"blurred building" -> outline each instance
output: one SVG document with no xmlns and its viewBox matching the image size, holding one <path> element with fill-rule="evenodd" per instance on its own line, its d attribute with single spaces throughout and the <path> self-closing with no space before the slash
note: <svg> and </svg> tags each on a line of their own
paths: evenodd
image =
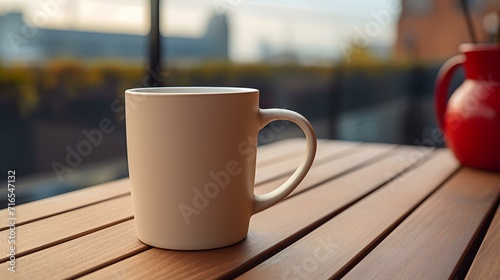
<svg viewBox="0 0 500 280">
<path fill-rule="evenodd" d="M 398 31 L 394 51 L 395 58 L 410 59 L 432 61 L 442 61 L 458 53 L 458 46 L 463 43 L 469 43 L 471 40 L 466 23 L 460 0 L 402 0 L 402 10 L 398 25 Z M 474 26 L 475 32 L 479 42 L 489 42 L 494 35 L 487 32 L 493 28 L 484 25 L 488 25 L 488 17 L 494 16 L 495 12 L 500 8 L 500 1 L 496 0 L 467 0 Z"/>
<path fill-rule="evenodd" d="M 138 35 L 103 33 L 72 30 L 63 30 L 32 28 L 25 23 L 21 13 L 13 12 L 0 16 L 0 63 L 18 62 L 35 63 L 40 63 L 57 58 L 69 58 L 74 57 L 87 60 L 112 59 L 123 60 L 127 62 L 143 62 L 146 58 L 148 49 L 146 36 Z M 163 37 L 162 45 L 164 57 L 170 63 L 197 62 L 207 60 L 227 60 L 229 39 L 227 19 L 225 15 L 215 15 L 210 18 L 204 35 L 198 38 L 178 37 Z"/>
</svg>

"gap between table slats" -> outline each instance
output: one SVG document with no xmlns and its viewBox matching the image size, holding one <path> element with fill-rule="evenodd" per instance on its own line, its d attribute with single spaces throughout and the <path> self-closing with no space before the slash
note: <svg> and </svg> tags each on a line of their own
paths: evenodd
<svg viewBox="0 0 500 280">
<path fill-rule="evenodd" d="M 484 239 L 488 229 L 492 221 L 495 214 L 495 211 L 498 207 L 500 200 L 498 200 L 496 206 L 492 207 L 491 211 L 486 215 L 481 224 L 470 243 L 466 252 L 463 256 L 461 261 L 455 270 L 453 278 L 456 279 L 465 279 L 468 272 L 471 267 L 475 257 L 478 252 L 480 246 Z"/>
<path fill-rule="evenodd" d="M 57 257 L 58 260 L 56 264 L 61 267 L 67 267 L 72 269 L 65 269 L 58 272 L 57 275 L 63 277 L 74 277 L 92 270 L 95 270 L 103 266 L 118 261 L 131 255 L 147 249 L 146 246 L 138 241 L 131 221 L 124 222 L 129 225 L 128 234 L 123 240 L 118 237 L 125 231 L 120 224 L 112 226 L 84 236 L 58 244 L 46 249 L 23 256 L 19 258 L 20 264 L 26 263 L 30 263 L 30 269 L 25 272 L 29 274 L 20 273 L 16 274 L 23 277 L 32 273 L 39 275 L 44 275 L 45 271 L 52 271 L 54 264 L 51 260 L 54 260 L 54 256 L 60 256 L 62 252 L 78 252 L 79 258 L 72 257 L 62 258 Z M 376 150 L 380 153 L 385 153 L 386 149 L 382 146 L 367 146 L 364 151 L 367 156 L 373 153 L 368 150 Z M 45 232 L 53 238 L 64 238 L 64 236 L 60 236 L 56 229 L 52 229 L 53 232 Z M 86 260 L 96 255 L 96 248 L 100 248 L 98 256 L 95 260 L 100 260 L 96 263 L 95 261 L 82 261 L 81 258 Z M 116 248 L 117 244 L 128 244 L 130 248 Z M 36 233 L 36 228 L 29 227 L 24 229 Z M 80 225 L 78 229 L 74 229 L 80 231 L 89 225 Z M 77 213 L 73 218 L 75 220 L 79 219 L 79 216 L 84 214 Z M 109 242 L 111 236 L 117 237 L 113 243 Z M 107 204 L 98 206 L 102 208 L 109 208 Z M 354 162 L 350 164 L 357 163 L 358 159 L 354 158 Z M 330 176 L 327 174 L 322 174 L 323 177 Z M 46 241 L 46 237 L 42 236 L 42 240 Z M 349 161 L 343 163 L 349 166 Z M 33 247 L 37 244 L 32 244 L 29 246 Z M 137 244 L 142 245 L 137 247 Z"/>
<path fill-rule="evenodd" d="M 189 252 L 164 250 L 153 248 L 85 276 L 84 278 L 93 278 L 104 279 L 118 274 L 123 277 L 138 278 L 144 277 L 155 278 L 184 278 L 188 277 L 207 278 L 232 277 L 281 250 L 347 208 L 371 193 L 393 177 L 388 178 L 386 174 L 396 176 L 410 167 L 400 170 L 400 160 L 395 154 L 392 158 L 392 163 L 379 164 L 379 162 L 360 168 L 346 175 L 285 200 L 277 205 L 255 215 L 251 221 L 249 234 L 245 240 L 235 245 L 219 249 Z"/>
<path fill-rule="evenodd" d="M 106 183 L 71 192 L 41 200 L 28 203 L 21 205 L 15 207 L 17 220 L 16 225 L 18 226 L 74 210 L 87 206 L 130 194 L 129 179 L 127 178 Z M 274 151 L 278 150 L 278 155 L 282 158 L 300 158 L 301 154 L 292 151 L 286 152 L 287 149 L 299 148 L 305 144 L 305 140 L 300 138 L 296 139 L 292 139 L 294 138 L 259 147 L 258 155 L 262 158 L 266 159 L 269 163 L 259 165 L 262 167 L 273 163 L 272 158 Z M 355 143 L 349 144 L 349 142 L 339 142 L 339 146 L 347 148 L 356 145 Z M 7 208 L 0 210 L 0 217 L 7 216 Z M 1 225 L 0 231 L 7 229 L 7 225 Z M 284 151 L 282 145 L 286 148 Z"/>
<path fill-rule="evenodd" d="M 129 178 L 118 180 L 67 193 L 52 197 L 24 204 L 15 207 L 16 217 L 17 218 L 16 225 L 19 226 L 66 212 L 74 210 L 94 204 L 102 202 L 119 197 L 127 195 L 130 193 L 129 184 Z M 0 217 L 7 216 L 7 209 L 2 209 L 0 212 Z M 0 231 L 7 229 L 7 226 L 1 226 Z"/>
<path fill-rule="evenodd" d="M 87 234 L 133 218 L 132 207 L 130 196 L 124 196 L 67 212 L 31 223 L 16 227 L 16 257 L 19 257 Z M 0 252 L 8 252 L 10 244 L 6 242 L 0 242 Z M 0 231 L 0 239 L 7 240 L 9 230 Z M 7 261 L 7 255 L 0 255 L 0 262 Z"/>
<path fill-rule="evenodd" d="M 21 257 L 27 254 L 53 246 L 59 243 L 67 241 L 115 224 L 133 218 L 130 195 L 110 199 L 103 202 L 93 204 L 70 211 L 68 211 L 29 223 L 22 225 L 16 227 L 18 236 L 25 236 L 26 241 L 20 242 L 17 247 L 17 257 Z M 345 143 L 336 148 L 335 145 L 327 145 L 323 151 L 329 155 L 332 150 L 341 152 L 344 148 L 348 149 L 351 145 Z M 7 251 L 9 243 L 0 243 L 0 250 Z M 6 241 L 9 230 L 4 230 L 0 232 L 0 237 L 5 237 Z M 0 261 L 4 261 L 8 257 L 0 257 Z M 78 223 L 74 222 L 78 219 Z"/>
<path fill-rule="evenodd" d="M 291 157 L 295 157 L 303 155 L 305 151 L 306 145 L 305 138 L 292 138 L 269 144 L 263 145 L 258 147 L 257 158 L 257 167 L 259 167 L 271 164 L 275 162 L 285 160 Z M 337 141 L 335 142 L 355 145 L 357 142 L 351 142 Z M 324 139 L 317 139 L 318 146 L 321 143 L 327 141 Z M 272 152 L 268 152 L 269 149 Z"/>
<path fill-rule="evenodd" d="M 298 154 L 297 156 L 288 158 L 285 160 L 278 162 L 274 162 L 271 164 L 257 168 L 255 176 L 255 185 L 259 185 L 278 178 L 291 175 L 298 167 L 303 158 L 304 154 Z M 323 142 L 319 144 L 314 162 L 316 164 L 321 164 L 329 161 L 338 159 L 348 155 L 354 153 L 359 145 L 354 143 L 346 142 L 335 142 Z M 385 147 L 390 145 L 380 145 L 378 146 Z"/>
<path fill-rule="evenodd" d="M 430 149 L 425 149 L 418 151 L 407 146 L 403 146 L 395 148 L 391 146 L 374 146 L 367 144 L 361 147 L 369 149 L 365 150 L 358 149 L 358 151 L 350 155 L 325 164 L 321 164 L 315 163 L 300 185 L 289 195 L 289 197 L 297 194 L 312 187 L 316 186 L 339 177 L 363 166 L 382 159 L 391 155 L 398 154 L 398 158 L 402 156 L 408 158 L 411 156 L 414 160 L 405 162 L 401 161 L 401 169 L 407 167 L 413 162 L 424 156 L 432 150 Z M 282 177 L 255 187 L 255 194 L 263 194 L 271 191 L 283 183 L 289 178 L 286 177 Z M 388 177 L 395 174 L 387 174 Z M 416 153 L 415 156 L 410 154 Z"/>
<path fill-rule="evenodd" d="M 5 262 L 0 263 L 0 279 L 31 279 L 34 275 L 38 279 L 63 279 L 74 278 L 80 276 L 139 253 L 150 248 L 137 239 L 133 220 L 129 220 L 124 222 L 57 245 L 35 253 L 16 259 L 16 271 L 14 274 L 6 269 L 10 266 Z"/>
<path fill-rule="evenodd" d="M 476 279 L 480 280 L 485 279 L 500 279 L 500 207 L 497 205 L 496 213 L 492 221 L 487 229 L 487 232 L 481 245 L 465 278 L 471 280 Z"/>
<path fill-rule="evenodd" d="M 277 279 L 293 278 L 306 279 L 326 279 L 332 276 L 336 278 L 348 269 L 361 258 L 363 254 L 370 250 L 418 206 L 427 197 L 441 185 L 458 167 L 457 162 L 449 152 L 440 150 L 423 164 L 417 166 L 403 176 L 393 180 L 359 202 L 338 215 L 274 256 L 242 275 L 240 279 L 259 279 L 263 277 Z"/>
<path fill-rule="evenodd" d="M 448 279 L 453 278 L 464 256 L 488 214 L 497 203 L 500 193 L 500 174 L 466 168 L 462 168 L 435 193 L 421 205 L 372 251 L 351 270 L 345 275 L 345 279 Z"/>
</svg>

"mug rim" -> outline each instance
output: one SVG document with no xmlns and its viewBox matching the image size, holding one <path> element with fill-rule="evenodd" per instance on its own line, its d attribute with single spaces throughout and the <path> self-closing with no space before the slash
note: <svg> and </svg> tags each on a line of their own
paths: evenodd
<svg viewBox="0 0 500 280">
<path fill-rule="evenodd" d="M 198 95 L 222 95 L 231 94 L 254 93 L 258 93 L 259 91 L 253 88 L 235 87 L 225 87 L 195 86 L 189 87 L 160 87 L 138 88 L 127 89 L 125 92 L 126 94 L 139 95 L 169 96 L 175 96 Z"/>
</svg>

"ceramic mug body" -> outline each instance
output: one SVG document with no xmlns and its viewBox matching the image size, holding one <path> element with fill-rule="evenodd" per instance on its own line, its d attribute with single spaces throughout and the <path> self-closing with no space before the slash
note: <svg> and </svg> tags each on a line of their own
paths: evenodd
<svg viewBox="0 0 500 280">
<path fill-rule="evenodd" d="M 277 202 L 255 196 L 253 191 L 255 174 L 257 135 L 260 128 L 270 121 L 277 119 L 287 119 L 280 116 L 265 117 L 259 107 L 259 90 L 242 88 L 191 88 L 160 88 L 132 89 L 126 91 L 126 118 L 128 161 L 135 221 L 138 238 L 145 243 L 159 248 L 187 250 L 207 249 L 225 246 L 241 241 L 247 235 L 250 217 L 255 213 Z M 311 164 L 306 163 L 302 168 L 307 172 Z M 309 144 L 309 154 L 315 148 L 315 144 Z M 287 192 L 293 190 L 294 186 L 288 186 Z M 281 194 L 281 199 L 289 193 Z"/>
</svg>

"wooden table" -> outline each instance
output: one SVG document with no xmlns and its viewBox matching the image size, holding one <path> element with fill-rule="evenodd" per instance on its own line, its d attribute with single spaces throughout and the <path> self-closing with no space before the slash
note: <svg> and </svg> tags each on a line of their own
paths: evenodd
<svg viewBox="0 0 500 280">
<path fill-rule="evenodd" d="M 128 179 L 120 180 L 15 207 L 17 216 L 16 239 L 16 273 L 10 272 L 7 260 L 9 227 L 1 227 L 1 260 L 0 279 L 55 279 L 80 277 L 91 279 L 172 279 L 176 278 L 305 279 L 345 278 L 350 279 L 442 279 L 450 278 L 485 279 L 500 279 L 500 211 L 498 207 L 500 195 L 500 174 L 461 167 L 448 150 L 394 145 L 331 141 L 321 140 L 319 146 L 316 161 L 308 175 L 299 187 L 286 200 L 252 217 L 248 238 L 238 244 L 221 249 L 191 252 L 156 249 L 143 244 L 136 238 Z M 305 143 L 300 139 L 293 139 L 259 147 L 256 194 L 267 192 L 285 180 L 299 163 Z M 4 208 L 0 216 L 5 219 L 8 213 Z"/>
</svg>

